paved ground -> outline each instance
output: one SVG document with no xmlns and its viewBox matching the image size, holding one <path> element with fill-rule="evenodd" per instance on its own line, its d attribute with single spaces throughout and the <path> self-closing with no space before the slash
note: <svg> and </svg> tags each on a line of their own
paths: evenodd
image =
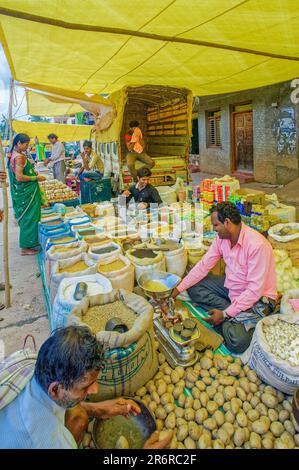
<svg viewBox="0 0 299 470">
<path fill-rule="evenodd" d="M 10 207 L 9 226 L 9 255 L 11 283 L 13 287 L 11 292 L 12 302 L 11 308 L 0 311 L 0 338 L 4 343 L 5 353 L 8 354 L 23 347 L 23 341 L 27 334 L 31 334 L 35 337 L 38 348 L 49 335 L 49 329 L 47 316 L 43 298 L 41 278 L 37 277 L 38 273 L 37 261 L 35 256 L 21 257 L 19 253 L 18 239 L 19 233 L 19 229 L 14 223 L 12 210 Z M 295 203 L 298 215 L 299 211 L 299 184 L 298 180 L 283 188 L 279 188 L 259 183 L 251 183 L 242 186 L 260 189 L 270 194 L 274 192 L 277 192 L 281 201 L 288 203 Z M 3 242 L 2 223 L 0 226 L 0 281 L 3 281 Z M 210 174 L 198 173 L 193 175 L 193 180 L 196 184 L 206 177 L 214 177 Z M 0 207 L 2 207 L 2 191 L 0 191 Z M 3 349 L 3 343 L 0 343 L 0 356 Z M 0 301 L 4 298 L 3 293 L 0 293 Z"/>
<path fill-rule="evenodd" d="M 27 334 L 31 334 L 35 337 L 38 348 L 49 335 L 48 321 L 42 293 L 42 286 L 41 279 L 37 277 L 38 269 L 36 256 L 21 257 L 18 243 L 19 229 L 14 223 L 12 210 L 10 207 L 9 226 L 9 255 L 11 283 L 13 287 L 11 291 L 12 307 L 0 311 L 0 340 L 4 341 L 5 354 L 9 354 L 15 350 L 22 349 L 24 340 Z M 0 224 L 0 281 L 3 281 L 3 237 L 2 224 Z M 3 207 L 2 200 L 2 190 L 0 190 L 0 207 Z M 4 302 L 4 295 L 1 291 L 0 296 L 0 301 Z M 0 354 L 3 350 L 3 343 L 0 344 Z"/>
</svg>

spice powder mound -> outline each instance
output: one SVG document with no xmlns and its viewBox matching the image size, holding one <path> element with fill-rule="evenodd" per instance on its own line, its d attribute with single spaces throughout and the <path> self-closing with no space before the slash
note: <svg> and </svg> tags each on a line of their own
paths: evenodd
<svg viewBox="0 0 299 470">
<path fill-rule="evenodd" d="M 133 310 L 126 306 L 123 302 L 119 301 L 115 301 L 104 305 L 100 305 L 89 308 L 86 313 L 82 316 L 81 320 L 88 325 L 94 334 L 100 331 L 105 331 L 105 327 L 107 323 L 111 318 L 116 317 L 120 319 L 129 329 L 131 329 L 135 321 L 137 314 Z"/>
<path fill-rule="evenodd" d="M 61 267 L 58 272 L 61 273 L 67 272 L 68 273 L 73 273 L 83 271 L 89 268 L 89 267 L 84 261 L 80 261 L 78 262 L 73 264 L 73 265 L 66 267 Z"/>
<path fill-rule="evenodd" d="M 111 272 L 116 271 L 123 269 L 126 265 L 123 261 L 119 260 L 117 260 L 110 263 L 99 265 L 98 270 L 98 272 L 103 273 Z"/>
</svg>

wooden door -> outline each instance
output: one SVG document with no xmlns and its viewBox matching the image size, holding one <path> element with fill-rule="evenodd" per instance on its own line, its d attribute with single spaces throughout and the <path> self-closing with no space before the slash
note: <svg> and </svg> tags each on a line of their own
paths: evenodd
<svg viewBox="0 0 299 470">
<path fill-rule="evenodd" d="M 233 133 L 234 137 L 233 141 L 234 149 L 234 162 L 235 170 L 240 171 L 246 171 L 253 172 L 253 128 L 252 111 L 242 112 L 234 113 Z"/>
</svg>

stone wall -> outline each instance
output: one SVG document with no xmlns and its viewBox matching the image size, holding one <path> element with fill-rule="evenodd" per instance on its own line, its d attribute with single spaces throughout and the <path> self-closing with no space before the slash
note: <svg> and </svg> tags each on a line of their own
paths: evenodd
<svg viewBox="0 0 299 470">
<path fill-rule="evenodd" d="M 253 142 L 254 164 L 254 177 L 256 181 L 276 184 L 285 184 L 298 177 L 298 161 L 299 157 L 298 142 L 298 105 L 293 104 L 289 98 L 293 90 L 290 86 L 290 82 L 279 84 L 252 90 L 225 95 L 202 98 L 200 100 L 199 123 L 199 146 L 201 171 L 221 175 L 231 173 L 231 156 L 232 152 L 231 141 L 231 112 L 234 105 L 252 101 L 253 113 Z M 206 137 L 206 111 L 216 110 L 221 109 L 222 135 L 222 148 L 207 148 Z M 277 103 L 277 107 L 273 107 L 271 103 Z"/>
</svg>

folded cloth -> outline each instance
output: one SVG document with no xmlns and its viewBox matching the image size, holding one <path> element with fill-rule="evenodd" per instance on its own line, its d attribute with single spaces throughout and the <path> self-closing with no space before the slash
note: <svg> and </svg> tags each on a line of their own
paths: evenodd
<svg viewBox="0 0 299 470">
<path fill-rule="evenodd" d="M 0 411 L 17 397 L 22 391 L 33 376 L 37 357 L 37 353 L 28 349 L 24 349 L 14 353 L 6 358 L 0 365 Z"/>
</svg>

